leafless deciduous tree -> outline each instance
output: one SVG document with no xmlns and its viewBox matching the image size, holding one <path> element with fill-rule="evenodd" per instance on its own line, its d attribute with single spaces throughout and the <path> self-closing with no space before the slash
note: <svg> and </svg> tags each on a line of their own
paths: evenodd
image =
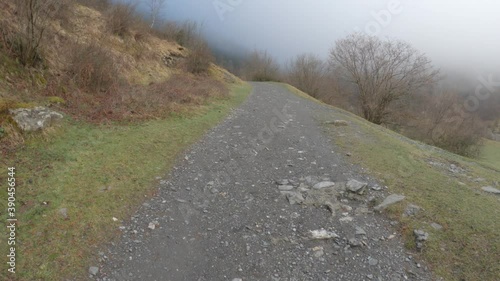
<svg viewBox="0 0 500 281">
<path fill-rule="evenodd" d="M 338 41 L 330 53 L 330 64 L 343 69 L 347 79 L 356 85 L 359 95 L 362 113 L 365 119 L 376 124 L 381 124 L 388 113 L 388 105 L 406 95 L 410 95 L 423 86 L 435 81 L 439 71 L 433 70 L 430 60 L 424 55 L 418 52 L 407 43 L 399 41 L 383 41 L 377 38 L 360 34 L 354 34 Z"/>
<path fill-rule="evenodd" d="M 45 31 L 49 23 L 49 20 L 52 19 L 54 14 L 56 14 L 62 4 L 55 0 L 19 0 L 17 3 L 17 12 L 20 29 L 19 35 L 12 39 L 14 47 L 19 56 L 21 63 L 27 66 L 34 66 L 40 59 L 39 48 Z"/>
<path fill-rule="evenodd" d="M 150 11 L 151 19 L 151 23 L 150 28 L 153 28 L 156 22 L 160 12 L 166 1 L 167 0 L 149 0 L 148 4 Z"/>
<path fill-rule="evenodd" d="M 254 50 L 248 57 L 245 64 L 244 71 L 246 79 L 256 81 L 275 81 L 279 80 L 279 76 L 280 69 L 278 63 L 266 51 L 262 51 Z"/>
<path fill-rule="evenodd" d="M 300 54 L 290 63 L 287 75 L 288 77 L 289 83 L 312 96 L 316 98 L 319 92 L 321 81 L 324 75 L 324 71 L 325 69 L 323 61 L 314 55 L 312 54 Z"/>
</svg>

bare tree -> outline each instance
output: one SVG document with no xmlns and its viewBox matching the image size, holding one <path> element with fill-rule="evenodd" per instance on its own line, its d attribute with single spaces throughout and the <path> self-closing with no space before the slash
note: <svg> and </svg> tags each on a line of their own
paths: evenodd
<svg viewBox="0 0 500 281">
<path fill-rule="evenodd" d="M 247 79 L 255 81 L 275 81 L 279 80 L 280 72 L 280 68 L 277 62 L 266 51 L 262 51 L 254 50 L 248 57 L 244 68 L 244 72 Z"/>
<path fill-rule="evenodd" d="M 154 26 L 156 22 L 160 12 L 166 1 L 167 0 L 149 0 L 148 5 L 150 9 L 151 21 L 150 29 L 151 27 L 151 30 Z"/>
<path fill-rule="evenodd" d="M 399 41 L 383 41 L 377 38 L 360 34 L 354 34 L 338 41 L 330 53 L 330 61 L 333 66 L 339 67 L 343 70 L 348 80 L 356 85 L 359 95 L 362 113 L 365 119 L 376 124 L 381 124 L 388 113 L 388 105 L 406 95 L 410 95 L 423 86 L 434 82 L 438 75 L 438 71 L 433 70 L 430 60 L 406 43 Z"/>
<path fill-rule="evenodd" d="M 316 56 L 312 54 L 300 54 L 290 63 L 287 75 L 288 77 L 289 83 L 312 96 L 316 98 L 319 92 L 321 81 L 324 75 L 324 69 L 325 71 L 324 63 Z"/>
<path fill-rule="evenodd" d="M 41 42 L 49 22 L 61 7 L 62 3 L 55 0 L 19 0 L 16 2 L 17 6 L 17 12 L 20 29 L 18 36 L 13 39 L 15 47 L 20 59 L 21 63 L 27 66 L 32 66 L 41 60 L 39 49 Z"/>
</svg>

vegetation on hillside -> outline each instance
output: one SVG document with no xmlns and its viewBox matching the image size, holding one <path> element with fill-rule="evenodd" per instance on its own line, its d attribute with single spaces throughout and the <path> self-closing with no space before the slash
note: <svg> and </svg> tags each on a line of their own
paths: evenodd
<svg viewBox="0 0 500 281">
<path fill-rule="evenodd" d="M 0 33 L 0 109 L 1 145 L 4 155 L 22 143 L 25 137 L 15 126 L 8 116 L 9 109 L 38 105 L 49 106 L 74 118 L 97 123 L 151 119 L 164 117 L 182 110 L 184 104 L 201 104 L 210 97 L 227 95 L 227 89 L 224 84 L 230 75 L 215 65 L 209 49 L 194 24 L 177 25 L 169 23 L 152 30 L 148 21 L 139 15 L 133 5 L 106 1 L 78 0 L 79 4 L 70 0 L 56 1 L 27 0 L 15 1 L 11 0 L 0 3 L 2 23 Z"/>
<path fill-rule="evenodd" d="M 255 51 L 247 56 L 247 62 L 239 72 L 246 79 L 258 81 L 284 81 L 325 102 L 345 109 L 363 117 L 371 122 L 382 125 L 410 137 L 461 155 L 470 156 L 478 156 L 482 148 L 483 138 L 488 136 L 488 131 L 495 131 L 500 117 L 500 89 L 480 88 L 476 83 L 465 89 L 445 84 L 442 80 L 443 76 L 434 68 L 430 60 L 406 42 L 394 40 L 385 40 L 361 34 L 353 34 L 337 41 L 330 51 L 330 57 L 326 62 L 311 54 L 302 54 L 291 60 L 285 68 L 281 68 L 267 52 Z"/>
<path fill-rule="evenodd" d="M 17 275 L 8 275 L 4 256 L 0 272 L 0 280 L 58 280 L 84 276 L 91 261 L 95 261 L 96 247 L 116 237 L 119 223 L 112 219 L 126 220 L 143 199 L 153 194 L 154 178 L 165 174 L 183 150 L 202 136 L 204 132 L 224 117 L 230 109 L 242 102 L 250 88 L 228 72 L 213 63 L 213 57 L 195 24 L 165 24 L 157 17 L 153 23 L 137 13 L 134 5 L 99 0 L 9 0 L 0 2 L 0 167 L 0 182 L 7 183 L 7 167 L 16 167 L 17 240 Z M 22 132 L 13 121 L 9 110 L 29 107 L 44 106 L 64 114 L 64 120 L 57 126 L 33 133 Z M 6 210 L 7 194 L 0 195 L 1 210 Z M 1 232 L 0 239 L 6 241 L 6 232 Z M 0 215 L 5 222 L 6 213 L 2 211 Z M 4 242 L 1 251 L 7 253 Z"/>
<path fill-rule="evenodd" d="M 430 264 L 434 274 L 447 280 L 497 280 L 500 273 L 500 235 L 498 235 L 500 228 L 500 208 L 498 196 L 481 191 L 483 186 L 500 184 L 500 167 L 497 159 L 500 149 L 497 142 L 487 143 L 488 153 L 479 164 L 467 158 L 411 140 L 378 125 L 372 124 L 349 112 L 334 108 L 318 117 L 335 143 L 350 152 L 349 160 L 363 168 L 366 173 L 376 178 L 388 187 L 388 193 L 402 194 L 406 197 L 404 203 L 390 207 L 387 212 L 391 218 L 400 222 L 398 226 L 405 239 L 407 249 L 417 250 L 413 230 L 422 229 L 431 235 L 421 252 L 421 256 Z M 405 208 L 411 204 L 418 205 L 421 209 L 416 216 L 404 216 Z M 350 126 L 337 127 L 326 125 L 333 120 L 346 120 Z M 305 98 L 313 99 L 306 94 L 288 85 L 291 91 Z M 436 223 L 443 228 L 435 228 Z M 454 170 L 449 167 L 459 167 Z"/>
</svg>

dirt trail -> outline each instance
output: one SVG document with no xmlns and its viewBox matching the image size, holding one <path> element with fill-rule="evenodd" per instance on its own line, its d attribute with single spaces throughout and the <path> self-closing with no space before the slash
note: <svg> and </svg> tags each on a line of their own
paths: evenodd
<svg viewBox="0 0 500 281">
<path fill-rule="evenodd" d="M 180 160 L 171 173 L 160 181 L 159 195 L 144 204 L 131 220 L 121 227 L 122 235 L 120 242 L 99 253 L 102 259 L 99 272 L 91 279 L 106 280 L 184 280 L 189 281 L 218 280 L 432 280 L 430 272 L 424 264 L 420 264 L 404 247 L 395 223 L 374 212 L 370 201 L 387 195 L 373 180 L 359 175 L 359 170 L 344 160 L 345 154 L 329 140 L 315 116 L 332 109 L 296 96 L 279 85 L 270 83 L 255 83 L 253 92 L 245 103 L 223 122 L 212 130 Z M 369 184 L 359 190 L 345 184 L 352 178 Z M 323 234 L 334 236 L 327 239 L 314 239 L 312 231 L 323 229 Z M 319 189 L 318 182 L 323 183 L 324 188 Z"/>
</svg>

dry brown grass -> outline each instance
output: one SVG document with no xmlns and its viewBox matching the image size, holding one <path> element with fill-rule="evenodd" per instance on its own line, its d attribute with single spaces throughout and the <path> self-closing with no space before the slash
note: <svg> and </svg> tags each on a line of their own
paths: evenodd
<svg viewBox="0 0 500 281">
<path fill-rule="evenodd" d="M 200 36 L 199 27 L 197 23 L 192 21 L 186 21 L 180 24 L 175 22 L 166 22 L 159 30 L 155 31 L 159 37 L 163 38 L 172 42 L 176 42 L 182 46 L 190 48 L 200 40 Z"/>
<path fill-rule="evenodd" d="M 29 104 L 48 106 L 65 113 L 75 119 L 96 123 L 148 120 L 161 118 L 174 113 L 184 112 L 206 102 L 213 97 L 221 97 L 227 94 L 225 82 L 216 77 L 220 71 L 206 71 L 213 68 L 207 60 L 210 56 L 207 48 L 190 51 L 151 32 L 145 22 L 137 19 L 132 6 L 128 5 L 108 6 L 108 0 L 101 7 L 99 1 L 83 0 L 71 3 L 67 0 L 58 3 L 58 7 L 48 7 L 57 11 L 49 22 L 40 47 L 44 58 L 44 68 L 26 68 L 18 62 L 7 41 L 9 35 L 15 34 L 19 27 L 15 22 L 15 1 L 0 2 L 0 62 L 0 102 L 9 97 L 9 104 L 6 108 L 18 107 Z M 2 146 L 14 149 L 24 142 L 24 137 L 11 122 L 1 123 L 2 136 L 0 142 Z M 186 73 L 185 60 L 191 52 L 194 64 L 192 72 L 206 72 L 206 75 L 199 76 Z M 174 57 L 180 62 L 178 66 L 165 64 L 165 57 Z M 188 32 L 184 34 L 186 40 L 192 37 L 190 29 L 186 27 Z M 7 120 L 7 115 L 4 110 L 2 120 Z M 59 99 L 65 102 L 59 103 L 50 101 Z M 82 6 L 77 3 L 83 3 L 88 6 Z M 113 31 L 110 35 L 110 25 Z M 98 11 L 90 7 L 97 7 Z"/>
<path fill-rule="evenodd" d="M 59 107 L 60 110 L 77 118 L 95 123 L 100 123 L 112 121 L 134 121 L 155 119 L 167 117 L 173 113 L 182 113 L 193 106 L 204 104 L 210 99 L 216 97 L 222 98 L 227 96 L 228 90 L 223 83 L 208 76 L 198 76 L 182 74 L 178 74 L 165 81 L 157 83 L 153 83 L 148 86 L 135 85 L 123 86 L 117 90 L 99 94 L 88 92 L 69 92 L 61 96 L 66 101 L 65 105 Z"/>
<path fill-rule="evenodd" d="M 72 81 L 81 89 L 90 92 L 98 93 L 103 92 L 108 93 L 113 90 L 117 86 L 120 75 L 116 65 L 109 51 L 103 48 L 96 43 L 92 43 L 88 45 L 75 44 L 71 52 L 67 73 Z"/>
<path fill-rule="evenodd" d="M 195 44 L 191 48 L 191 52 L 185 61 L 186 70 L 194 74 L 200 74 L 205 73 L 209 70 L 210 66 L 214 60 L 213 56 L 206 42 L 200 40 Z"/>
<path fill-rule="evenodd" d="M 117 3 L 112 5 L 106 14 L 106 19 L 109 31 L 113 34 L 123 37 L 123 36 L 128 35 L 132 27 L 136 24 L 137 20 L 135 9 L 135 6 L 130 3 Z"/>
</svg>

